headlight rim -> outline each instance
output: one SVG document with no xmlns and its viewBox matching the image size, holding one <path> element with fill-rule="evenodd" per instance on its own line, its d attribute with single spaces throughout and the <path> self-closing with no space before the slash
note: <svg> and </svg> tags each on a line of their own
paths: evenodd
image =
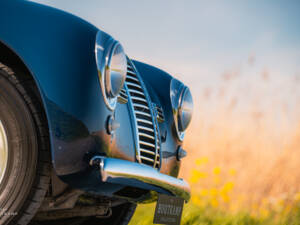
<svg viewBox="0 0 300 225">
<path fill-rule="evenodd" d="M 108 73 L 110 69 L 110 66 L 114 51 L 119 45 L 122 49 L 125 57 L 125 65 L 126 71 L 121 83 L 123 84 L 122 87 L 123 87 L 125 82 L 127 71 L 127 57 L 123 47 L 120 42 L 116 40 L 109 36 L 110 37 L 108 37 L 102 34 L 104 33 L 99 31 L 98 32 L 96 36 L 95 47 L 96 62 L 99 80 L 101 88 L 104 101 L 106 105 L 110 111 L 114 111 L 116 107 L 119 93 L 115 95 L 111 95 L 110 90 L 111 92 L 111 81 L 107 78 L 110 78 Z M 121 87 L 120 90 L 122 89 Z"/>
<path fill-rule="evenodd" d="M 106 61 L 105 70 L 105 81 L 106 89 L 108 97 L 113 98 L 117 98 L 117 97 L 121 90 L 124 85 L 126 77 L 127 71 L 127 58 L 123 47 L 120 43 L 120 42 L 115 40 L 111 47 L 111 49 L 108 54 L 109 54 Z M 113 89 L 112 86 L 111 79 L 109 79 L 111 75 L 111 66 L 112 62 L 111 62 L 116 49 L 118 48 L 116 47 L 120 47 L 122 50 L 124 54 L 125 64 L 125 75 L 123 76 L 122 83 L 123 84 L 119 90 L 118 93 L 114 94 L 112 90 Z"/>
<path fill-rule="evenodd" d="M 191 122 L 193 113 L 193 109 L 194 107 L 192 95 L 190 90 L 189 87 L 185 86 L 184 87 L 181 94 L 179 102 L 178 112 L 178 130 L 181 132 L 185 132 Z M 191 98 L 191 100 L 190 104 L 192 104 L 191 113 L 190 117 L 187 121 L 183 121 L 183 118 L 180 117 L 183 117 L 184 110 L 183 109 L 183 104 L 187 102 L 187 94 L 189 94 Z M 183 123 L 186 122 L 186 124 L 182 129 L 179 127 L 184 125 L 179 123 Z"/>
<path fill-rule="evenodd" d="M 190 89 L 177 79 L 173 78 L 171 81 L 170 94 L 172 108 L 174 121 L 176 134 L 178 139 L 182 142 L 184 139 L 187 127 L 182 131 L 179 128 L 179 122 L 182 111 L 181 111 L 184 100 L 185 95 L 188 91 L 191 95 Z M 191 121 L 192 116 L 191 115 L 190 121 Z M 188 125 L 190 124 L 190 122 L 189 121 Z"/>
</svg>

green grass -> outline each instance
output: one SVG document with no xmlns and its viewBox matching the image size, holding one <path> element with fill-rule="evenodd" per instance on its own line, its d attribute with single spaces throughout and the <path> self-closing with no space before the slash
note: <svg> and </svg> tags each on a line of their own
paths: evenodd
<svg viewBox="0 0 300 225">
<path fill-rule="evenodd" d="M 299 205 L 294 207 L 289 213 L 277 212 L 272 212 L 268 214 L 270 215 L 264 217 L 264 218 L 256 216 L 251 216 L 250 213 L 241 211 L 234 214 L 211 207 L 202 208 L 191 203 L 185 205 L 181 225 L 300 225 L 300 210 Z M 150 204 L 146 205 L 139 205 L 130 225 L 152 225 L 154 216 L 155 204 Z"/>
</svg>

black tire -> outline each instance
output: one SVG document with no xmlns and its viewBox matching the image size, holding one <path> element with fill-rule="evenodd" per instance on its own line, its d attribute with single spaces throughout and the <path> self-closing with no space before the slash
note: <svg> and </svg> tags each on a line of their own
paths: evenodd
<svg viewBox="0 0 300 225">
<path fill-rule="evenodd" d="M 8 148 L 8 156 L 7 165 L 3 179 L 0 185 L 0 225 L 27 225 L 37 211 L 43 200 L 49 186 L 50 178 L 50 148 L 47 122 L 45 114 L 42 107 L 40 98 L 35 86 L 33 80 L 22 74 L 16 74 L 8 67 L 0 63 L 0 118 L 7 136 Z"/>
</svg>

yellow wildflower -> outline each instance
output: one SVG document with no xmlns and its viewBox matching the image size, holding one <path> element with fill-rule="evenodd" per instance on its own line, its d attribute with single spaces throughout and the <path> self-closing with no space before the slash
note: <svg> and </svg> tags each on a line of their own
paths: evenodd
<svg viewBox="0 0 300 225">
<path fill-rule="evenodd" d="M 221 196 L 222 198 L 225 203 L 229 203 L 230 199 L 230 198 L 227 193 L 221 193 Z"/>
<path fill-rule="evenodd" d="M 200 179 L 207 177 L 207 174 L 203 172 L 197 170 L 193 170 L 192 173 L 191 180 L 190 178 L 191 183 L 197 183 L 199 180 Z"/>
<path fill-rule="evenodd" d="M 198 166 L 203 165 L 207 163 L 208 163 L 208 158 L 206 157 L 202 157 L 197 159 L 196 160 L 196 165 Z"/>
<path fill-rule="evenodd" d="M 221 172 L 221 168 L 220 167 L 216 167 L 213 169 L 213 173 L 216 175 L 219 175 Z"/>
<path fill-rule="evenodd" d="M 230 181 L 226 183 L 225 184 L 222 189 L 221 191 L 225 193 L 227 193 L 231 191 L 234 187 L 234 183 Z"/>
<path fill-rule="evenodd" d="M 210 202 L 212 206 L 216 208 L 217 206 L 218 208 L 219 203 L 217 199 L 216 198 L 212 198 Z"/>
<path fill-rule="evenodd" d="M 193 203 L 197 205 L 201 205 L 201 201 L 199 197 L 197 196 L 192 196 L 191 200 L 192 200 Z"/>
<path fill-rule="evenodd" d="M 215 197 L 216 196 L 218 195 L 218 190 L 215 188 L 211 188 L 213 189 L 209 189 L 211 190 L 209 191 L 211 196 Z"/>
<path fill-rule="evenodd" d="M 202 189 L 199 194 L 202 196 L 208 196 L 209 193 L 208 190 L 204 189 Z"/>
</svg>

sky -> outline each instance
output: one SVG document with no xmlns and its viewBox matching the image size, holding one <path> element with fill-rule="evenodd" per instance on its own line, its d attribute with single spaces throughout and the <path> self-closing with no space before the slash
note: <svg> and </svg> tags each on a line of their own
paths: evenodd
<svg viewBox="0 0 300 225">
<path fill-rule="evenodd" d="M 131 57 L 157 66 L 175 75 L 200 77 L 220 73 L 237 66 L 248 60 L 249 56 L 254 56 L 257 67 L 270 67 L 291 74 L 300 72 L 300 2 L 296 0 L 285 1 L 273 0 L 262 1 L 258 0 L 244 1 L 235 0 L 221 1 L 205 1 L 157 0 L 147 1 L 143 0 L 113 1 L 90 0 L 86 1 L 78 0 L 34 0 L 38 2 L 59 8 L 76 15 L 90 22 L 111 35 L 122 43 L 127 53 Z"/>
<path fill-rule="evenodd" d="M 238 74 L 239 78 L 226 85 L 229 103 L 237 95 L 243 99 L 239 101 L 242 105 L 256 104 L 262 109 L 271 107 L 281 109 L 281 104 L 288 104 L 288 110 L 299 116 L 300 111 L 295 110 L 300 101 L 300 83 L 293 82 L 300 79 L 300 1 L 268 0 L 240 0 L 214 1 L 192 0 L 188 1 L 176 0 L 130 0 L 126 1 L 76 0 L 34 0 L 34 1 L 61 9 L 76 15 L 88 21 L 111 35 L 122 43 L 129 57 L 154 65 L 168 72 L 181 80 L 190 87 L 196 99 L 201 95 L 207 95 L 213 88 L 212 95 L 217 96 L 224 88 L 223 81 Z M 215 110 L 220 100 L 216 97 L 204 103 L 205 108 Z M 267 85 L 262 81 L 271 80 Z M 264 100 L 256 103 L 259 98 Z M 274 119 L 277 117 L 273 112 Z"/>
</svg>

